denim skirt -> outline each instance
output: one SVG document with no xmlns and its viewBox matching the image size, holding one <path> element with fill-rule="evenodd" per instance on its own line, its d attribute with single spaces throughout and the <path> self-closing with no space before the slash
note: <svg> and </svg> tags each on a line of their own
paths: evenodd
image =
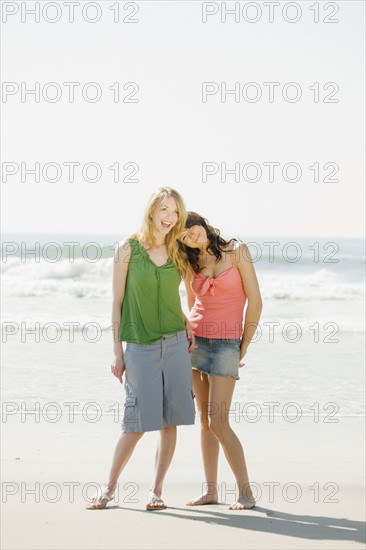
<svg viewBox="0 0 366 550">
<path fill-rule="evenodd" d="M 241 339 L 214 339 L 195 336 L 196 346 L 191 355 L 192 368 L 208 375 L 228 376 L 240 380 L 239 371 L 240 351 Z"/>
</svg>

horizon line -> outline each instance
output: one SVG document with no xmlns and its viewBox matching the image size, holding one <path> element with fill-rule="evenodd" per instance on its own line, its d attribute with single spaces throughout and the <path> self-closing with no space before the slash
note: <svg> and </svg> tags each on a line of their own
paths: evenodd
<svg viewBox="0 0 366 550">
<path fill-rule="evenodd" d="M 5 232 L 1 232 L 1 239 L 7 235 L 17 235 L 25 237 L 28 236 L 37 235 L 41 236 L 54 235 L 70 236 L 74 235 L 83 236 L 97 235 L 102 236 L 111 236 L 116 234 L 113 232 L 104 233 L 92 232 L 81 232 L 77 231 L 71 232 L 50 232 L 34 231 L 26 233 L 22 232 L 12 231 Z M 329 239 L 333 238 L 342 239 L 352 239 L 365 240 L 366 236 L 356 236 L 324 235 L 326 236 L 318 235 L 296 235 L 274 234 L 273 237 L 300 238 L 314 238 Z M 263 237 L 267 238 L 270 236 L 267 234 L 248 234 L 249 237 Z M 133 231 L 126 232 L 124 233 L 129 234 L 133 233 Z M 225 235 L 227 233 L 221 232 Z"/>
</svg>

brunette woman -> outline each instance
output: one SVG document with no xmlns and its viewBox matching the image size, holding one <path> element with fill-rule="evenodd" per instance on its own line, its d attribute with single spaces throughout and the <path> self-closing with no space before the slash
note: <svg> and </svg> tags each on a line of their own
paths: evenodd
<svg viewBox="0 0 366 550">
<path fill-rule="evenodd" d="M 238 494 L 237 499 L 229 509 L 238 510 L 253 508 L 255 503 L 250 484 L 242 445 L 229 423 L 229 413 L 235 384 L 239 377 L 239 368 L 244 366 L 244 360 L 248 347 L 257 327 L 262 308 L 262 301 L 257 279 L 248 246 L 233 239 L 227 241 L 222 238 L 219 230 L 212 227 L 204 217 L 191 211 L 186 219 L 186 229 L 180 237 L 192 267 L 193 275 L 188 272 L 185 281 L 190 313 L 188 317 L 196 337 L 196 347 L 191 354 L 193 373 L 193 384 L 196 402 L 201 420 L 201 445 L 206 482 L 203 494 L 187 503 L 192 506 L 207 504 L 216 504 L 218 500 L 218 489 L 217 482 L 219 449 L 220 445 L 236 479 Z M 247 302 L 247 307 L 244 321 L 244 309 Z"/>
</svg>

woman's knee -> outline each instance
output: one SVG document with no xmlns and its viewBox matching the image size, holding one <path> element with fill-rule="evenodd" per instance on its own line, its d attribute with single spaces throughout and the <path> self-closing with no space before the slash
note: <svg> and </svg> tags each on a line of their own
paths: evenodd
<svg viewBox="0 0 366 550">
<path fill-rule="evenodd" d="M 218 437 L 222 435 L 228 428 L 228 427 L 227 423 L 216 417 L 209 417 L 208 422 L 208 427 L 211 432 L 216 436 Z"/>
<path fill-rule="evenodd" d="M 207 415 L 208 414 L 204 414 L 200 413 L 200 422 L 201 430 L 204 431 L 208 431 L 210 430 L 209 425 L 209 419 Z"/>
<path fill-rule="evenodd" d="M 160 431 L 161 436 L 169 435 L 176 432 L 177 430 L 177 426 L 167 426 L 163 428 Z"/>
<path fill-rule="evenodd" d="M 121 438 L 127 439 L 127 438 L 132 440 L 134 441 L 138 441 L 141 439 L 145 432 L 122 432 L 121 434 Z"/>
</svg>

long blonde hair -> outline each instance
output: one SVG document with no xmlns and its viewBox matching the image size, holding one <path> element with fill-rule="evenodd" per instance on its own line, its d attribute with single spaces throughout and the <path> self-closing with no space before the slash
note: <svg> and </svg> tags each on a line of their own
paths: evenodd
<svg viewBox="0 0 366 550">
<path fill-rule="evenodd" d="M 191 271 L 190 265 L 186 253 L 178 244 L 177 240 L 185 228 L 187 213 L 183 199 L 179 193 L 175 189 L 168 187 L 159 187 L 151 196 L 145 211 L 142 223 L 139 231 L 130 236 L 136 238 L 143 243 L 155 247 L 157 244 L 155 237 L 152 216 L 155 210 L 167 196 L 175 200 L 178 212 L 178 219 L 176 223 L 166 236 L 166 243 L 168 255 L 174 262 L 181 276 L 184 277 L 187 271 Z"/>
</svg>

